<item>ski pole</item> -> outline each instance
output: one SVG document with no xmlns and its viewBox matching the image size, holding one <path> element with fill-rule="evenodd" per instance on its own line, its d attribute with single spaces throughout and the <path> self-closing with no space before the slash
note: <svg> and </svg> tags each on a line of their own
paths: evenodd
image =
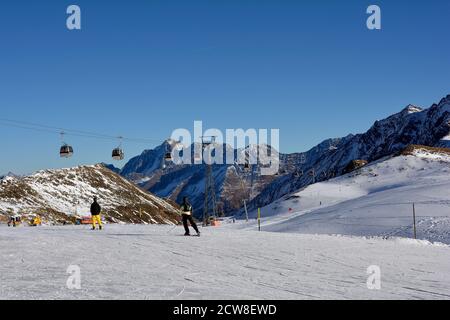
<svg viewBox="0 0 450 320">
<path fill-rule="evenodd" d="M 179 225 L 176 225 L 168 231 L 166 232 L 168 233 L 172 232 L 175 228 L 176 230 L 176 227 Z"/>
</svg>

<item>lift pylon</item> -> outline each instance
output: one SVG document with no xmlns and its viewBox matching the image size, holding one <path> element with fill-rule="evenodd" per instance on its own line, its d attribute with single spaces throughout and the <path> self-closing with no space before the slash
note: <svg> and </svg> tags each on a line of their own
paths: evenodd
<svg viewBox="0 0 450 320">
<path fill-rule="evenodd" d="M 215 183 L 213 174 L 212 165 L 211 161 L 207 161 L 206 165 L 205 176 L 205 195 L 204 199 L 203 222 L 203 226 L 206 226 L 210 224 L 210 218 L 212 217 L 217 218 L 217 209 L 215 187 Z M 214 136 L 201 136 L 202 144 L 202 152 L 208 147 L 214 144 L 216 137 Z M 212 212 L 210 215 L 210 203 L 211 205 Z"/>
</svg>

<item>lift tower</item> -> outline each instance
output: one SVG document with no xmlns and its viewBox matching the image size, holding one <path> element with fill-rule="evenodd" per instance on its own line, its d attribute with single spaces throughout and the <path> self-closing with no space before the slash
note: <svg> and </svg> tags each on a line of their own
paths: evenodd
<svg viewBox="0 0 450 320">
<path fill-rule="evenodd" d="M 211 161 L 207 161 L 206 165 L 205 174 L 205 194 L 204 201 L 203 222 L 203 226 L 206 226 L 210 224 L 210 210 L 209 206 L 211 202 L 212 215 L 215 219 L 217 216 L 216 195 L 215 190 L 215 184 L 212 169 L 212 165 Z M 206 148 L 213 147 L 215 142 L 216 136 L 202 136 L 202 154 Z M 211 154 L 211 150 L 208 150 L 209 157 Z"/>
</svg>

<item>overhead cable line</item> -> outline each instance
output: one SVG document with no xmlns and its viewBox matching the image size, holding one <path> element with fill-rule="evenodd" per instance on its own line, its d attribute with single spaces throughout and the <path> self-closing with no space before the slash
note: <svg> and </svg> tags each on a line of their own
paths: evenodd
<svg viewBox="0 0 450 320">
<path fill-rule="evenodd" d="M 161 139 L 141 138 L 130 138 L 126 137 L 109 135 L 105 134 L 86 131 L 80 130 L 70 129 L 45 125 L 29 122 L 0 118 L 0 126 L 4 126 L 36 131 L 57 134 L 64 132 L 65 135 L 81 137 L 90 138 L 110 140 L 116 140 L 119 138 L 124 141 L 142 143 L 157 142 L 161 142 Z"/>
</svg>

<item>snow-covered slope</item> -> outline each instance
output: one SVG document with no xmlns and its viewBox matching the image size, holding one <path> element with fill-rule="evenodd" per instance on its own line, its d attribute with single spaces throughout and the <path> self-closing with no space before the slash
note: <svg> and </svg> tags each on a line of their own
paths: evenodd
<svg viewBox="0 0 450 320">
<path fill-rule="evenodd" d="M 243 300 L 284 299 L 450 299 L 450 247 L 405 239 L 386 240 L 343 237 L 224 230 L 220 228 L 202 228 L 203 237 L 183 237 L 183 227 L 130 225 L 111 225 L 101 232 L 93 232 L 82 226 L 50 227 L 24 229 L 0 227 L 0 299 L 174 299 L 178 300 L 221 299 Z M 369 290 L 367 286 L 368 277 L 367 270 L 372 265 L 379 266 L 381 273 L 381 290 Z M 81 273 L 80 290 L 69 290 L 66 285 L 70 275 L 67 271 L 70 265 L 78 266 Z"/>
<path fill-rule="evenodd" d="M 331 180 L 311 185 L 297 192 L 288 195 L 263 208 L 262 213 L 265 218 L 263 227 L 266 231 L 355 235 L 362 236 L 392 236 L 413 237 L 413 203 L 415 204 L 418 238 L 450 243 L 450 155 L 448 151 L 416 146 L 409 149 L 401 155 L 381 159 L 353 172 Z M 250 214 L 255 217 L 255 211 Z"/>
<path fill-rule="evenodd" d="M 172 223 L 177 221 L 177 210 L 169 203 L 140 189 L 133 184 L 102 165 L 78 167 L 67 169 L 41 171 L 27 177 L 14 177 L 8 176 L 0 181 L 0 216 L 4 217 L 14 214 L 19 214 L 25 216 L 38 213 L 46 221 L 52 222 L 61 221 L 73 222 L 75 215 L 88 215 L 93 196 L 98 196 L 106 220 L 113 222 L 144 223 Z"/>
</svg>

